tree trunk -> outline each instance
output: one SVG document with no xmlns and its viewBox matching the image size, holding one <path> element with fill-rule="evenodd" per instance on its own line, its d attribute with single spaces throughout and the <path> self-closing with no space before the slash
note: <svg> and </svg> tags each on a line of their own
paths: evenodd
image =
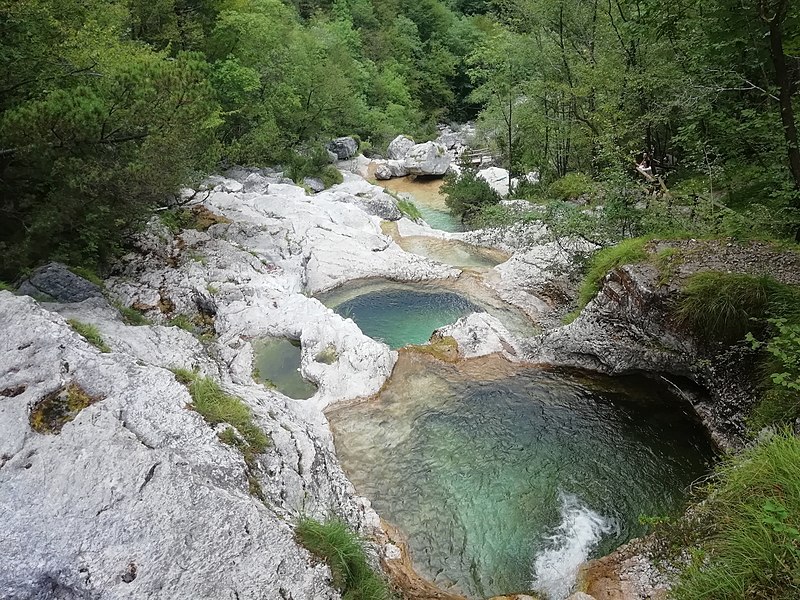
<svg viewBox="0 0 800 600">
<path fill-rule="evenodd" d="M 770 52 L 775 74 L 775 81 L 779 88 L 779 97 L 781 118 L 787 149 L 790 172 L 792 176 L 796 193 L 793 205 L 800 210 L 800 146 L 798 146 L 798 136 L 792 103 L 791 82 L 783 47 L 782 28 L 786 15 L 786 4 L 783 0 L 770 18 L 766 16 L 762 5 L 762 17 L 767 23 L 769 27 L 770 45 Z M 795 234 L 796 239 L 800 242 L 800 227 L 797 227 Z"/>
</svg>

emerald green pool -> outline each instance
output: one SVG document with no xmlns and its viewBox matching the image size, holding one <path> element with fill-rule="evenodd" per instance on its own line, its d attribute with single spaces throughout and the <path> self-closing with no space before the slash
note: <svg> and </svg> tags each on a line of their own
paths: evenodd
<svg viewBox="0 0 800 600">
<path fill-rule="evenodd" d="M 328 411 L 339 458 L 358 492 L 370 499 L 380 515 L 408 535 L 413 564 L 420 573 L 441 586 L 477 598 L 538 589 L 552 600 L 567 598 L 574 583 L 578 565 L 590 557 L 607 553 L 645 531 L 638 517 L 678 513 L 690 484 L 706 472 L 715 450 L 689 408 L 660 381 L 643 378 L 610 378 L 582 373 L 517 367 L 499 359 L 483 359 L 451 366 L 413 353 L 404 352 L 387 387 L 377 399 Z"/>
<path fill-rule="evenodd" d="M 254 354 L 254 378 L 259 382 L 274 388 L 288 397 L 295 399 L 308 399 L 316 393 L 317 389 L 316 385 L 304 379 L 299 371 L 301 359 L 301 347 L 298 341 L 279 338 L 267 338 L 253 342 Z"/>
</svg>

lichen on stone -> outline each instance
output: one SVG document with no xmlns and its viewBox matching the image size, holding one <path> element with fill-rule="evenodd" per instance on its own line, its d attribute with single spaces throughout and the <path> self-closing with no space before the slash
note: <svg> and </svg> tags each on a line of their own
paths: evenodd
<svg viewBox="0 0 800 600">
<path fill-rule="evenodd" d="M 29 422 L 32 429 L 40 434 L 59 434 L 65 424 L 75 419 L 82 410 L 103 399 L 89 395 L 78 383 L 73 382 L 46 396 L 32 407 L 29 416 Z"/>
</svg>

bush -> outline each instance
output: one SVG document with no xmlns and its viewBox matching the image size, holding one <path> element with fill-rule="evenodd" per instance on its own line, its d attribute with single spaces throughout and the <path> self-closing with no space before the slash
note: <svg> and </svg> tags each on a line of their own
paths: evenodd
<svg viewBox="0 0 800 600">
<path fill-rule="evenodd" d="M 471 170 L 465 170 L 459 175 L 451 174 L 445 177 L 445 181 L 441 188 L 441 192 L 446 195 L 446 204 L 453 215 L 460 217 L 462 221 L 469 221 L 473 218 L 485 207 L 498 204 L 501 197 L 495 192 L 487 182 L 480 178 Z"/>
<path fill-rule="evenodd" d="M 287 176 L 293 180 L 296 184 L 301 185 L 303 181 L 306 177 L 315 177 L 322 178 L 323 174 L 329 166 L 329 157 L 326 149 L 323 146 L 319 145 L 309 149 L 293 154 L 289 161 L 289 165 L 287 169 Z M 333 175 L 328 171 L 328 175 L 329 179 Z"/>
<path fill-rule="evenodd" d="M 705 502 L 698 506 L 699 543 L 692 550 L 692 561 L 680 573 L 679 582 L 672 592 L 675 600 L 792 600 L 800 597 L 800 442 L 790 431 L 786 431 L 748 450 L 717 468 Z"/>
<path fill-rule="evenodd" d="M 597 187 L 590 177 L 585 174 L 575 172 L 573 173 L 568 173 L 561 178 L 551 183 L 548 189 L 548 195 L 554 199 L 563 200 L 573 200 L 585 195 L 591 195 L 596 191 Z"/>
<path fill-rule="evenodd" d="M 326 188 L 342 183 L 344 179 L 342 174 L 336 167 L 329 165 L 322 170 L 320 177 Z"/>
<path fill-rule="evenodd" d="M 103 353 L 108 353 L 112 351 L 103 339 L 98 328 L 91 324 L 85 323 L 75 319 L 69 319 L 68 322 L 71 327 L 75 331 Z"/>
<path fill-rule="evenodd" d="M 791 324 L 785 319 L 770 319 L 775 331 L 774 337 L 766 342 L 757 341 L 751 333 L 747 337 L 755 349 L 762 348 L 770 355 L 761 368 L 764 373 L 763 392 L 759 403 L 754 410 L 750 420 L 751 428 L 757 430 L 766 426 L 778 423 L 790 423 L 800 416 L 800 321 Z"/>
<path fill-rule="evenodd" d="M 622 265 L 636 263 L 647 259 L 647 253 L 644 248 L 650 238 L 634 238 L 621 242 L 614 246 L 600 250 L 592 257 L 588 271 L 582 283 L 579 294 L 579 309 L 583 308 L 592 300 L 599 290 L 601 282 L 610 271 Z"/>
<path fill-rule="evenodd" d="M 299 542 L 314 555 L 323 560 L 330 566 L 334 584 L 342 593 L 343 600 L 388 600 L 390 596 L 388 585 L 369 567 L 364 549 L 358 538 L 343 521 L 336 518 L 323 523 L 304 517 L 297 525 L 295 532 Z"/>
</svg>

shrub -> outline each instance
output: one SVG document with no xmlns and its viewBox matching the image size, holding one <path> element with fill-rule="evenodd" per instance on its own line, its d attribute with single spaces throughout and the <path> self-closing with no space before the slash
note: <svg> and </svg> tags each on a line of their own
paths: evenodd
<svg viewBox="0 0 800 600">
<path fill-rule="evenodd" d="M 318 145 L 300 152 L 293 154 L 289 161 L 287 172 L 287 176 L 300 185 L 305 177 L 321 177 L 323 173 L 329 165 L 329 157 L 327 151 L 322 145 Z"/>
<path fill-rule="evenodd" d="M 756 430 L 775 423 L 790 423 L 800 416 L 800 323 L 789 324 L 786 319 L 771 319 L 776 335 L 767 342 L 758 341 L 752 334 L 748 334 L 747 338 L 755 349 L 762 348 L 770 355 L 762 367 L 765 376 L 762 395 L 751 416 L 750 423 L 751 428 Z"/>
<path fill-rule="evenodd" d="M 334 584 L 342 593 L 343 600 L 388 600 L 390 596 L 388 586 L 369 566 L 363 546 L 357 537 L 344 522 L 338 519 L 332 519 L 322 523 L 309 518 L 302 518 L 297 526 L 295 532 L 299 542 L 314 555 L 323 560 L 330 566 Z"/>
<path fill-rule="evenodd" d="M 583 308 L 592 300 L 599 290 L 601 282 L 610 271 L 622 265 L 636 263 L 647 259 L 647 253 L 644 248 L 650 238 L 634 238 L 621 242 L 614 246 L 602 249 L 592 257 L 588 271 L 582 283 L 579 294 L 579 308 Z"/>
<path fill-rule="evenodd" d="M 480 178 L 471 170 L 465 170 L 459 175 L 451 174 L 445 177 L 445 181 L 441 188 L 441 192 L 446 195 L 446 204 L 453 215 L 458 216 L 464 221 L 469 221 L 479 213 L 484 207 L 499 204 L 500 196 L 493 190 L 487 182 Z"/>
<path fill-rule="evenodd" d="M 91 324 L 85 323 L 75 319 L 69 319 L 68 322 L 71 327 L 88 342 L 97 348 L 103 353 L 111 352 L 110 348 L 103 339 L 98 328 Z"/>
<path fill-rule="evenodd" d="M 320 178 L 326 188 L 342 183 L 344 179 L 342 173 L 335 167 L 331 165 L 328 165 L 321 171 Z"/>
<path fill-rule="evenodd" d="M 575 172 L 573 173 L 568 173 L 561 178 L 551 183 L 548 189 L 548 195 L 553 198 L 561 200 L 573 200 L 585 195 L 592 195 L 596 190 L 596 186 L 590 177 L 585 174 Z"/>
<path fill-rule="evenodd" d="M 787 600 L 800 598 L 800 441 L 788 430 L 730 459 L 717 468 L 705 502 L 698 506 L 698 545 L 693 549 L 691 562 L 682 568 L 678 584 L 672 592 L 675 600 Z"/>
</svg>

